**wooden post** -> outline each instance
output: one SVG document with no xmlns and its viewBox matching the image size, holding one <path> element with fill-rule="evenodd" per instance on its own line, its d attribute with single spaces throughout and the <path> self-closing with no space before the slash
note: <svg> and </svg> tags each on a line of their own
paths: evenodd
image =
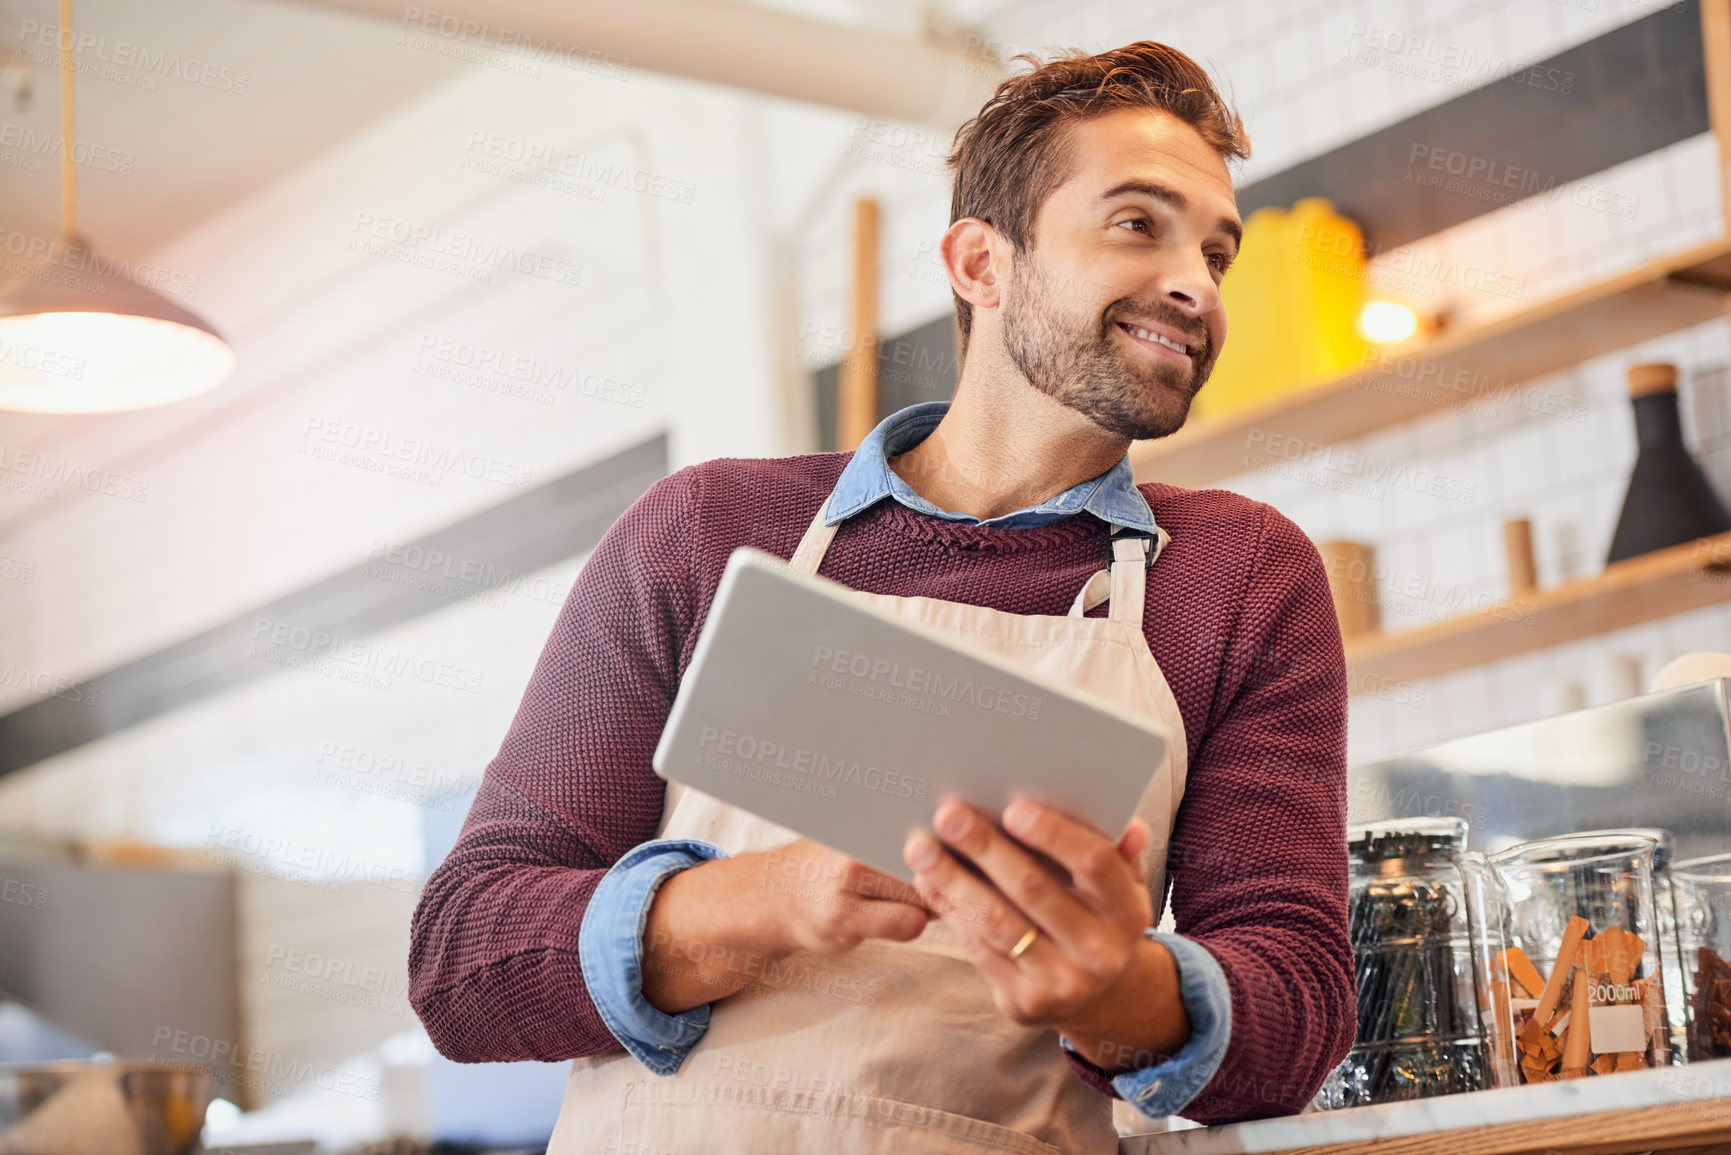
<svg viewBox="0 0 1731 1155">
<path fill-rule="evenodd" d="M 1715 136 L 1720 163 L 1721 203 L 1726 235 L 1731 235 L 1731 0 L 1700 0 L 1700 8 L 1709 122 Z M 1726 316 L 1731 320 L 1731 295 L 1726 295 Z"/>
<path fill-rule="evenodd" d="M 1506 563 L 1508 573 L 1509 595 L 1511 600 L 1536 593 L 1538 588 L 1531 525 L 1530 520 L 1522 518 L 1504 521 L 1503 526 Z"/>
<path fill-rule="evenodd" d="M 1343 639 L 1375 634 L 1380 628 L 1380 605 L 1375 577 L 1374 547 L 1362 543 L 1335 540 L 1315 542 L 1324 564 Z"/>
<path fill-rule="evenodd" d="M 845 452 L 855 449 L 877 424 L 878 266 L 879 206 L 873 198 L 861 197 L 855 203 L 855 238 L 852 313 L 853 346 L 841 366 L 838 385 L 837 448 Z"/>
</svg>

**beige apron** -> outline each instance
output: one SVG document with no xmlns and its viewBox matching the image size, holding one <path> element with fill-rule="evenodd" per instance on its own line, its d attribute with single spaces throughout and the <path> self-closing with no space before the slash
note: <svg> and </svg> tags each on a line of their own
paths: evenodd
<svg viewBox="0 0 1731 1155">
<path fill-rule="evenodd" d="M 939 918 L 912 944 L 871 941 L 842 956 L 795 955 L 763 972 L 760 961 L 740 964 L 754 978 L 744 989 L 713 1004 L 708 1031 L 674 1076 L 656 1076 L 627 1054 L 574 1061 L 548 1155 L 699 1155 L 846 1152 L 850 1155 L 1116 1152 L 1112 1101 L 1078 1079 L 1063 1058 L 1055 1031 L 1016 1025 L 996 1012 L 988 986 L 967 960 L 948 925 Z M 1089 579 L 1066 616 L 1022 615 L 934 599 L 854 592 L 871 603 L 1012 659 L 1166 726 L 1174 737 L 1137 810 L 1155 834 L 1146 862 L 1156 909 L 1164 898 L 1166 846 L 1185 783 L 1187 754 L 1181 713 L 1142 632 L 1146 569 L 1168 540 L 1163 530 L 1158 539 L 1115 538 L 1112 565 Z M 691 789 L 669 784 L 660 836 L 705 840 L 731 855 L 774 848 L 796 838 L 791 832 Z M 815 575 L 837 528 L 824 525 L 820 507 L 789 564 L 792 571 Z M 1109 596 L 1110 617 L 1081 616 Z M 765 886 L 799 886 L 769 870 Z"/>
</svg>

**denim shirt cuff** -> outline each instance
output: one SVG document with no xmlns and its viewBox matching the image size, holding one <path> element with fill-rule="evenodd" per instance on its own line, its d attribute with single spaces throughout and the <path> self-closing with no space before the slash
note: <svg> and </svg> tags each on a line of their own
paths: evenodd
<svg viewBox="0 0 1731 1155">
<path fill-rule="evenodd" d="M 1173 1055 L 1133 1070 L 1106 1076 L 1119 1097 L 1134 1105 L 1144 1115 L 1155 1119 L 1177 1114 L 1202 1091 L 1218 1070 L 1230 1043 L 1231 997 L 1225 974 L 1216 959 L 1200 944 L 1184 936 L 1150 929 L 1146 936 L 1166 946 L 1172 954 L 1180 977 L 1180 998 L 1191 1026 L 1190 1039 Z M 1064 1049 L 1075 1052 L 1067 1040 L 1060 1040 Z"/>
<path fill-rule="evenodd" d="M 718 847 L 696 840 L 655 840 L 635 846 L 605 874 L 590 898 L 579 929 L 579 961 L 588 993 L 604 1024 L 624 1048 L 655 1074 L 673 1075 L 706 1032 L 710 1013 L 707 1004 L 671 1016 L 650 1005 L 643 995 L 643 937 L 650 907 L 660 885 L 674 873 L 724 855 Z"/>
</svg>

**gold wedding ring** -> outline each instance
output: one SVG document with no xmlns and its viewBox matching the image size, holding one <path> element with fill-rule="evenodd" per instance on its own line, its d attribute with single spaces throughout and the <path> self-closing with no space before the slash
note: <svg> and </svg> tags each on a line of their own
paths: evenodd
<svg viewBox="0 0 1731 1155">
<path fill-rule="evenodd" d="M 1039 936 L 1039 930 L 1035 928 L 1030 928 L 1007 954 L 1007 958 L 1013 962 L 1017 960 L 1029 949 Z"/>
</svg>

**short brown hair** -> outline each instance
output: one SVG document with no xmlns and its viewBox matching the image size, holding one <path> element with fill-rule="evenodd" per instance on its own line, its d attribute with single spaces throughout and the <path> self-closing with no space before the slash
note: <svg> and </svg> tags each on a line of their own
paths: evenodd
<svg viewBox="0 0 1731 1155">
<path fill-rule="evenodd" d="M 1069 176 L 1068 128 L 1074 123 L 1127 107 L 1163 110 L 1194 129 L 1226 159 L 1247 159 L 1251 150 L 1239 115 L 1218 92 L 1203 67 L 1178 50 L 1154 41 L 1141 41 L 1094 56 L 1075 49 L 1044 63 L 1031 53 L 1015 57 L 1033 68 L 1003 80 L 980 112 L 959 129 L 948 163 L 953 175 L 951 222 L 971 217 L 990 222 L 1020 253 L 1031 246 L 1034 220 L 1043 201 Z M 956 297 L 957 317 L 964 351 L 971 331 L 971 304 Z"/>
</svg>

